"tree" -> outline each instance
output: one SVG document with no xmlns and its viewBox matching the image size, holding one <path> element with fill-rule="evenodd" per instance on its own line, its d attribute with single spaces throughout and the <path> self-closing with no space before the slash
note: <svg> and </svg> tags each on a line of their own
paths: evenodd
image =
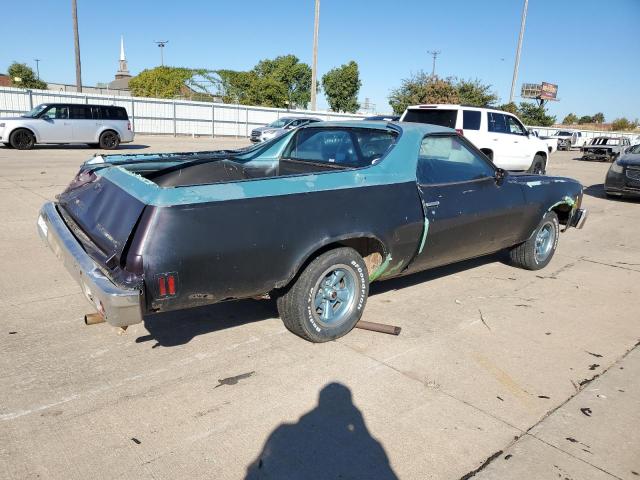
<svg viewBox="0 0 640 480">
<path fill-rule="evenodd" d="M 7 72 L 9 77 L 10 77 L 12 86 L 24 88 L 41 89 L 45 90 L 48 88 L 46 82 L 38 79 L 31 68 L 27 65 L 23 63 L 14 62 L 9 67 Z"/>
<path fill-rule="evenodd" d="M 327 72 L 322 78 L 322 86 L 331 110 L 338 112 L 347 112 L 354 113 L 359 109 L 360 105 L 357 100 L 358 94 L 361 86 L 361 82 L 359 76 L 358 64 L 354 61 L 350 62 Z"/>
<path fill-rule="evenodd" d="M 455 104 L 459 103 L 459 95 L 457 90 L 450 79 L 440 79 L 439 77 L 428 75 L 425 72 L 421 71 L 407 79 L 403 79 L 400 87 L 391 91 L 389 98 L 389 103 L 396 114 L 401 114 L 409 105 L 416 104 L 437 104 L 450 103 Z"/>
<path fill-rule="evenodd" d="M 459 102 L 464 105 L 469 105 L 479 107 L 490 107 L 494 106 L 498 99 L 497 94 L 491 90 L 493 86 L 481 83 L 479 79 L 474 80 L 462 80 L 457 82 L 455 86 L 457 90 L 459 98 Z"/>
<path fill-rule="evenodd" d="M 566 115 L 562 121 L 563 126 L 564 125 L 573 125 L 577 123 L 578 122 L 578 118 L 574 113 L 570 113 Z"/>
<path fill-rule="evenodd" d="M 556 117 L 548 115 L 544 106 L 545 105 L 538 105 L 534 103 L 526 102 L 520 102 L 518 109 L 518 116 L 526 125 L 535 126 L 552 126 L 556 121 Z"/>
<path fill-rule="evenodd" d="M 182 93 L 185 88 L 185 83 L 191 79 L 197 71 L 195 70 L 186 68 L 163 66 L 150 69 L 145 69 L 138 75 L 130 80 L 129 87 L 134 96 L 165 98 L 174 98 Z"/>
<path fill-rule="evenodd" d="M 638 120 L 631 121 L 624 117 L 614 119 L 611 125 L 611 129 L 614 131 L 631 130 L 635 129 L 638 125 Z"/>
<path fill-rule="evenodd" d="M 508 112 L 512 114 L 517 115 L 518 113 L 518 109 L 517 105 L 513 102 L 509 102 L 511 103 L 504 104 L 497 107 L 497 109 Z"/>
<path fill-rule="evenodd" d="M 254 67 L 253 71 L 263 82 L 268 79 L 267 83 L 273 87 L 277 82 L 284 87 L 285 93 L 285 100 L 279 105 L 274 106 L 294 108 L 305 108 L 310 100 L 310 95 L 312 72 L 310 66 L 304 63 L 301 63 L 295 55 L 286 55 L 284 56 L 279 56 L 274 59 L 266 59 L 261 61 Z"/>
<path fill-rule="evenodd" d="M 594 123 L 593 117 L 586 115 L 582 116 L 578 119 L 578 124 L 582 125 L 585 124 L 589 124 Z"/>
<path fill-rule="evenodd" d="M 601 112 L 597 112 L 599 113 L 594 114 L 592 118 L 594 123 L 600 124 L 604 123 L 605 119 L 605 117 L 603 113 Z"/>
</svg>

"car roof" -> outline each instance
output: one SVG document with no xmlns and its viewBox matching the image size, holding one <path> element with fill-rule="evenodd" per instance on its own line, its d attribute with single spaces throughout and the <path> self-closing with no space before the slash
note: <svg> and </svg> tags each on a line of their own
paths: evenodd
<svg viewBox="0 0 640 480">
<path fill-rule="evenodd" d="M 295 120 L 313 120 L 322 121 L 319 118 L 310 116 L 286 116 L 284 117 L 280 117 L 280 120 L 286 120 L 284 121 Z"/>
<path fill-rule="evenodd" d="M 419 104 L 415 105 L 411 105 L 407 107 L 407 110 L 412 109 L 466 109 L 482 111 L 490 111 L 507 114 L 514 115 L 507 111 L 501 110 L 495 108 L 481 107 L 474 106 L 461 104 Z"/>
<path fill-rule="evenodd" d="M 74 106 L 97 107 L 123 108 L 125 108 L 121 106 L 111 105 L 94 104 L 90 104 L 70 102 L 64 103 L 66 102 L 44 102 L 39 105 L 54 106 L 68 106 L 72 105 Z"/>
<path fill-rule="evenodd" d="M 455 130 L 449 128 L 436 125 L 421 123 L 389 121 L 361 120 L 351 120 L 347 121 L 326 121 L 315 123 L 312 125 L 301 127 L 302 128 L 313 128 L 334 127 L 375 129 L 382 130 L 390 130 L 407 132 L 414 131 L 423 135 L 433 133 L 455 133 Z"/>
</svg>

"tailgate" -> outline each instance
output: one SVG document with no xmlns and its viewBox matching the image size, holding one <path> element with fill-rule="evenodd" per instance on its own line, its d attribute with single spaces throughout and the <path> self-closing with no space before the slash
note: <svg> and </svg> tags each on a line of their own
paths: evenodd
<svg viewBox="0 0 640 480">
<path fill-rule="evenodd" d="M 83 232 L 108 259 L 115 255 L 119 260 L 144 209 L 145 204 L 105 178 L 98 176 L 94 181 L 64 192 L 58 197 L 59 205 L 71 218 Z"/>
</svg>

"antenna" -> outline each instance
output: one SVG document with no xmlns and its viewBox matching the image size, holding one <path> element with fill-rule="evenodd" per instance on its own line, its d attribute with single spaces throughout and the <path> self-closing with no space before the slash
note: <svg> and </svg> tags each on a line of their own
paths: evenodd
<svg viewBox="0 0 640 480">
<path fill-rule="evenodd" d="M 163 55 L 163 51 L 165 46 L 168 42 L 168 40 L 164 41 L 154 41 L 160 49 L 161 57 L 161 66 L 164 66 Z"/>
<path fill-rule="evenodd" d="M 439 54 L 441 54 L 441 51 L 428 51 L 427 53 L 431 55 L 432 55 L 433 59 L 432 68 L 432 72 L 431 76 L 434 77 L 435 77 L 436 59 Z"/>
</svg>

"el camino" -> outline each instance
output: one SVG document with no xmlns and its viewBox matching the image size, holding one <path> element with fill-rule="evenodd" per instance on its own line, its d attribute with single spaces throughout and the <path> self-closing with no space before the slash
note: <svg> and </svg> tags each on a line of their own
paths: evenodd
<svg viewBox="0 0 640 480">
<path fill-rule="evenodd" d="M 544 268 L 554 256 L 561 228 L 582 227 L 588 213 L 581 208 L 582 186 L 573 179 L 529 174 L 513 174 L 500 169 L 463 137 L 448 128 L 412 123 L 355 121 L 314 123 L 257 146 L 241 150 L 191 153 L 98 156 L 86 162 L 57 201 L 43 205 L 38 219 L 39 233 L 80 285 L 101 318 L 118 327 L 139 323 L 147 315 L 229 300 L 269 295 L 276 299 L 280 315 L 287 329 L 307 340 L 321 343 L 349 333 L 364 313 L 370 283 L 508 249 L 513 265 L 532 270 Z"/>
</svg>

